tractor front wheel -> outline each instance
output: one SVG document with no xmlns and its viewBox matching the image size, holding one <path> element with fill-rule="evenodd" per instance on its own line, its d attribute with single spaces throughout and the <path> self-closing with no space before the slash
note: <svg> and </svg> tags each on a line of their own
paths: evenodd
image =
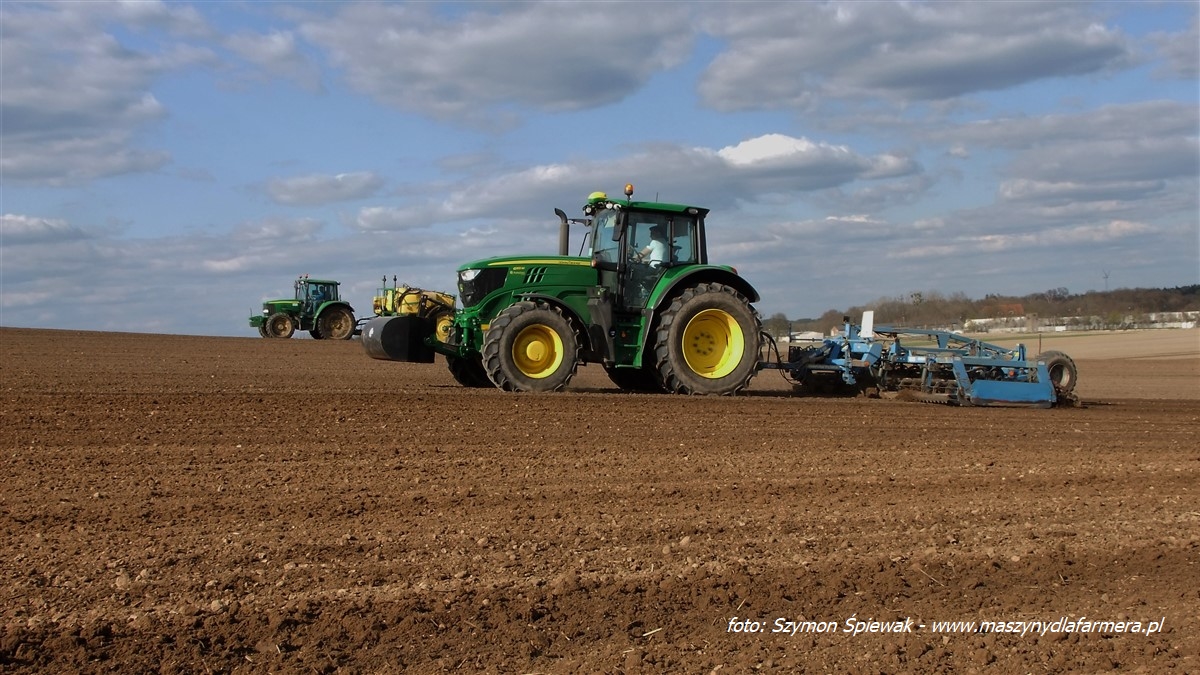
<svg viewBox="0 0 1200 675">
<path fill-rule="evenodd" d="M 267 334 L 271 337 L 284 339 L 291 338 L 295 331 L 295 325 L 290 316 L 286 313 L 278 312 L 268 317 L 265 326 Z"/>
<path fill-rule="evenodd" d="M 353 315 L 346 307 L 331 307 L 324 312 L 319 319 L 318 328 L 320 334 L 324 339 L 340 340 L 351 339 L 355 326 L 355 320 Z"/>
<path fill-rule="evenodd" d="M 747 298 L 730 286 L 714 283 L 702 283 L 681 292 L 661 314 L 655 342 L 655 359 L 660 378 L 666 390 L 673 393 L 730 395 L 743 390 L 755 374 L 761 349 L 761 321 Z"/>
<path fill-rule="evenodd" d="M 507 391 L 560 391 L 566 386 L 576 371 L 579 359 L 579 344 L 575 331 L 568 320 L 556 306 L 524 301 L 513 304 L 504 310 L 491 322 L 485 335 L 483 347 L 483 364 L 488 376 L 495 385 Z"/>
<path fill-rule="evenodd" d="M 268 338 L 272 337 L 267 329 L 267 325 L 264 321 L 264 323 L 258 326 L 258 331 L 261 337 Z"/>
</svg>

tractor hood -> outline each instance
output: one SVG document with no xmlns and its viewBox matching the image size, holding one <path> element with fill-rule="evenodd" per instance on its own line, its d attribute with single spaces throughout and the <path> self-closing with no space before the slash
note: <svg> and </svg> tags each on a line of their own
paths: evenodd
<svg viewBox="0 0 1200 675">
<path fill-rule="evenodd" d="M 458 268 L 460 278 L 465 270 L 480 270 L 499 267 L 512 269 L 529 265 L 540 266 L 557 265 L 580 266 L 591 266 L 591 258 L 581 257 L 531 254 L 527 255 L 504 256 L 481 259 L 464 264 Z"/>
<path fill-rule="evenodd" d="M 457 277 L 459 296 L 464 308 L 473 307 L 490 297 L 495 299 L 497 291 L 503 289 L 509 293 L 518 293 L 525 289 L 542 291 L 555 287 L 578 287 L 596 284 L 597 272 L 591 267 L 591 258 L 538 255 L 524 255 L 487 258 L 462 265 L 458 269 Z"/>
</svg>

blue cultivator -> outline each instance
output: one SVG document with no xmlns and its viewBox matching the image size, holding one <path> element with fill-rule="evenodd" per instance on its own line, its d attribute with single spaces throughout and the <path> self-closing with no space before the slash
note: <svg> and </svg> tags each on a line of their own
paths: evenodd
<svg viewBox="0 0 1200 675">
<path fill-rule="evenodd" d="M 959 405 L 1051 407 L 1057 405 L 1073 405 L 1077 400 L 1073 393 L 1077 377 L 1076 364 L 1065 354 L 1054 351 L 1046 352 L 1031 360 L 1027 358 L 1024 344 L 1012 349 L 988 343 L 953 332 L 872 326 L 873 312 L 865 312 L 862 326 L 855 326 L 847 319 L 842 335 L 825 339 L 820 345 L 789 347 L 788 361 L 762 362 L 759 367 L 782 370 L 801 390 L 814 393 L 849 392 L 898 392 L 917 400 Z"/>
</svg>

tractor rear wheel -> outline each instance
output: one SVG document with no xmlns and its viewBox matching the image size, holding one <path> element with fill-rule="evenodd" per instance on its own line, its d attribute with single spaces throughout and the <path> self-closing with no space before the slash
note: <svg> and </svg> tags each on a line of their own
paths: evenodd
<svg viewBox="0 0 1200 675">
<path fill-rule="evenodd" d="M 761 349 L 761 321 L 746 297 L 730 286 L 716 283 L 701 283 L 680 293 L 661 314 L 655 342 L 655 360 L 659 375 L 665 389 L 671 393 L 728 395 L 739 392 L 747 386 L 756 372 Z"/>
<path fill-rule="evenodd" d="M 488 376 L 495 385 L 507 391 L 556 391 L 564 389 L 577 370 L 579 358 L 579 343 L 574 328 L 558 308 L 548 304 L 525 301 L 513 304 L 501 312 L 491 321 L 483 342 L 483 363 Z"/>
<path fill-rule="evenodd" d="M 284 339 L 291 338 L 295 330 L 295 325 L 289 315 L 283 312 L 279 312 L 269 316 L 265 325 L 266 331 L 271 337 Z"/>
<path fill-rule="evenodd" d="M 355 319 L 350 310 L 344 307 L 331 307 L 322 314 L 318 322 L 318 330 L 325 339 L 341 340 L 350 339 L 354 333 Z"/>
<path fill-rule="evenodd" d="M 1045 362 L 1050 379 L 1058 395 L 1067 395 L 1072 393 L 1076 385 L 1078 376 L 1076 366 L 1073 360 L 1063 352 L 1055 351 L 1047 351 L 1037 356 L 1036 361 Z"/>
<path fill-rule="evenodd" d="M 456 382 L 463 386 L 473 388 L 491 388 L 495 386 L 488 377 L 478 356 L 471 358 L 461 358 L 447 355 L 446 359 L 449 370 Z"/>
<path fill-rule="evenodd" d="M 319 328 L 320 327 L 315 327 L 308 331 L 310 335 L 313 339 L 319 340 L 324 338 L 323 336 Z"/>
</svg>

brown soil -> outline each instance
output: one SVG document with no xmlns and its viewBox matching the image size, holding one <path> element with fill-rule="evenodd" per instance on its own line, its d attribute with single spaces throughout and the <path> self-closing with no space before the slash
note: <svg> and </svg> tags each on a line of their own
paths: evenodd
<svg viewBox="0 0 1200 675">
<path fill-rule="evenodd" d="M 797 671 L 841 672 L 1200 670 L 1200 399 L 1196 355 L 1147 360 L 1080 359 L 1082 407 L 1050 410 L 956 408 L 886 399 L 793 397 L 778 373 L 761 373 L 749 395 L 725 399 L 621 394 L 596 367 L 583 368 L 567 394 L 528 395 L 459 388 L 443 366 L 371 361 L 357 343 L 0 329 L 0 445 L 4 464 L 0 511 L 0 672 L 585 672 L 589 673 Z M 1143 632 L 954 633 L 933 631 L 932 621 L 1054 621 L 1062 618 L 1143 623 Z M 844 633 L 850 620 L 913 621 L 912 633 Z M 776 619 L 830 622 L 826 631 L 775 635 Z M 729 632 L 732 617 L 763 622 L 758 633 Z M 1163 630 L 1145 635 L 1146 622 L 1162 620 Z"/>
</svg>

